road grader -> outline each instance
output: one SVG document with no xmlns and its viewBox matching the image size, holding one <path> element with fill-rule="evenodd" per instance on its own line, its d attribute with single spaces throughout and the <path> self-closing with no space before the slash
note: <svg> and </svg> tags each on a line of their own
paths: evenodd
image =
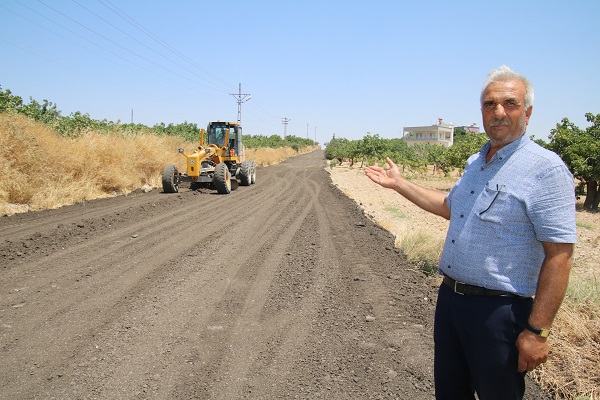
<svg viewBox="0 0 600 400">
<path fill-rule="evenodd" d="M 163 193 L 177 193 L 181 182 L 190 182 L 192 191 L 202 187 L 215 190 L 220 194 L 228 194 L 240 185 L 248 186 L 256 182 L 256 166 L 254 162 L 245 159 L 242 143 L 242 128 L 237 122 L 208 122 L 207 130 L 201 129 L 199 147 L 191 154 L 186 154 L 183 148 L 178 149 L 179 153 L 186 157 L 187 172 L 180 172 L 175 164 L 169 164 L 165 166 L 162 175 Z"/>
</svg>

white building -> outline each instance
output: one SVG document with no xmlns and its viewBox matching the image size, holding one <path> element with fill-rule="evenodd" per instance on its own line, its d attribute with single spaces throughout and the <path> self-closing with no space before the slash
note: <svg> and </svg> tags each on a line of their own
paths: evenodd
<svg viewBox="0 0 600 400">
<path fill-rule="evenodd" d="M 409 127 L 403 127 L 403 135 L 402 139 L 406 141 L 408 145 L 421 144 L 427 143 L 441 145 L 449 147 L 453 144 L 454 132 L 454 126 L 451 124 L 445 124 L 442 122 L 442 118 L 438 118 L 438 125 L 425 126 Z"/>
</svg>

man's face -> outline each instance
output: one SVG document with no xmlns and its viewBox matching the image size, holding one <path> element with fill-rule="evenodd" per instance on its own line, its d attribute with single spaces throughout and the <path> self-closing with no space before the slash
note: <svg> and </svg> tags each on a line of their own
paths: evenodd
<svg viewBox="0 0 600 400">
<path fill-rule="evenodd" d="M 532 110 L 532 105 L 525 109 L 525 85 L 519 80 L 511 80 L 507 81 L 500 81 L 491 83 L 484 92 L 482 107 L 482 114 L 485 131 L 491 142 L 492 147 L 502 147 L 512 142 L 517 139 L 525 133 Z"/>
</svg>

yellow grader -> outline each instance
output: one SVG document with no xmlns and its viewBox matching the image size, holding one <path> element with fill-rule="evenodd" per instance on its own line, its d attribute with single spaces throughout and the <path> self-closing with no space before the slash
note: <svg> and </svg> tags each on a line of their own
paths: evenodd
<svg viewBox="0 0 600 400">
<path fill-rule="evenodd" d="M 242 128 L 237 122 L 209 122 L 206 130 L 201 130 L 199 147 L 191 154 L 185 154 L 183 147 L 178 150 L 186 158 L 187 172 L 180 173 L 177 166 L 173 164 L 166 165 L 163 171 L 162 178 L 163 192 L 168 193 L 177 193 L 181 182 L 191 182 L 191 189 L 195 190 L 200 187 L 205 187 L 211 189 L 216 189 L 219 194 L 228 194 L 240 185 L 248 186 L 256 182 L 256 166 L 254 162 L 245 160 L 242 144 Z"/>
</svg>

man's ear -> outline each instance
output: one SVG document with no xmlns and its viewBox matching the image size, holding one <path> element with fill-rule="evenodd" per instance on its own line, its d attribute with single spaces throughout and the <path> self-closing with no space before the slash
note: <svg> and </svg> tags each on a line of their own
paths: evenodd
<svg viewBox="0 0 600 400">
<path fill-rule="evenodd" d="M 532 113 L 533 106 L 529 106 L 527 110 L 526 111 L 526 123 L 528 126 L 528 123 Z"/>
</svg>

